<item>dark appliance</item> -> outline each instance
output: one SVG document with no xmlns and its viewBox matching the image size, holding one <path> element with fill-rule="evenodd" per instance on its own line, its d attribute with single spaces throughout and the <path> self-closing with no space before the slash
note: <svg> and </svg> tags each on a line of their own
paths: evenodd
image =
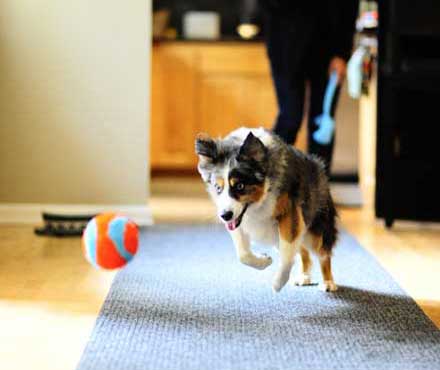
<svg viewBox="0 0 440 370">
<path fill-rule="evenodd" d="M 440 221 L 440 47 L 440 2 L 436 0 L 388 0 L 379 2 L 379 42 L 377 112 L 377 148 L 375 208 L 377 216 L 385 219 L 385 226 L 391 227 L 395 219 L 402 219 L 426 221 Z"/>
</svg>

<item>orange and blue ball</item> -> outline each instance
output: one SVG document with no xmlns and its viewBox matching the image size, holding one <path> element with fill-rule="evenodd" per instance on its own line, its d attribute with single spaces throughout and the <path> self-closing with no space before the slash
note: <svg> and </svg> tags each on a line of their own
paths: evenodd
<svg viewBox="0 0 440 370">
<path fill-rule="evenodd" d="M 114 269 L 122 267 L 128 263 L 134 256 L 138 249 L 139 234 L 137 225 L 127 217 L 116 213 L 103 213 L 90 220 L 83 233 L 82 240 L 83 251 L 86 258 L 94 267 L 105 269 Z"/>
</svg>

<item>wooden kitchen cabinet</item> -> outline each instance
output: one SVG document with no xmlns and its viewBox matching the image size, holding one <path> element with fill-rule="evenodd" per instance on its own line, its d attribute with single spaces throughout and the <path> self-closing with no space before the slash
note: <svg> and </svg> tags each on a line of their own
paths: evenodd
<svg viewBox="0 0 440 370">
<path fill-rule="evenodd" d="M 193 146 L 194 134 L 196 130 L 195 98 L 196 72 L 194 51 L 180 44 L 165 44 L 154 47 L 152 62 L 151 137 L 151 169 L 161 168 L 165 169 L 192 168 L 194 161 Z"/>
<path fill-rule="evenodd" d="M 264 45 L 260 43 L 227 42 L 187 42 L 177 41 L 157 44 L 153 47 L 152 70 L 151 162 L 152 170 L 190 170 L 195 168 L 197 160 L 194 150 L 194 138 L 198 132 L 206 132 L 214 137 L 222 136 L 241 126 L 271 128 L 276 114 L 276 102 Z M 300 147 L 304 147 L 305 132 L 301 132 L 298 141 Z"/>
</svg>

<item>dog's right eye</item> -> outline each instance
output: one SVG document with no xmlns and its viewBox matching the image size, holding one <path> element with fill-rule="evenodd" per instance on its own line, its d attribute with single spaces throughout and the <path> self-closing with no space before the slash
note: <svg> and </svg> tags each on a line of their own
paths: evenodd
<svg viewBox="0 0 440 370">
<path fill-rule="evenodd" d="M 222 192 L 222 188 L 219 184 L 215 183 L 214 186 L 215 189 L 217 194 L 220 194 Z"/>
</svg>

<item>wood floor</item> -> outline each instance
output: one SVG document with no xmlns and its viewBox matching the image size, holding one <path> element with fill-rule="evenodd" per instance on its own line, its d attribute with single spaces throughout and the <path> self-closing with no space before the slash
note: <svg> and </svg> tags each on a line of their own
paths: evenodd
<svg viewBox="0 0 440 370">
<path fill-rule="evenodd" d="M 75 369 L 87 339 L 94 324 L 96 316 L 109 289 L 114 273 L 95 271 L 82 257 L 79 239 L 61 239 L 37 237 L 33 235 L 33 229 L 28 226 L 0 226 L 0 247 L 1 251 L 0 264 L 0 369 L 17 370 L 33 369 L 50 370 Z"/>
<path fill-rule="evenodd" d="M 81 253 L 79 239 L 53 239 L 34 236 L 32 228 L 25 226 L 0 226 L 0 245 L 1 249 L 0 268 L 0 368 L 9 370 L 36 369 L 52 370 L 74 369 L 92 328 L 97 314 L 110 286 L 114 273 L 93 270 L 84 260 Z M 411 223 L 398 223 L 391 231 L 385 230 L 381 222 L 374 219 L 370 206 L 360 209 L 340 209 L 342 223 L 367 248 L 418 303 L 430 318 L 440 327 L 440 227 L 436 225 L 422 225 Z M 198 179 L 180 180 L 161 179 L 153 182 L 153 196 L 150 202 L 157 222 L 214 222 L 214 211 Z"/>
<path fill-rule="evenodd" d="M 400 285 L 419 305 L 440 329 L 440 225 L 428 224 L 422 224 L 407 222 L 397 222 L 391 231 L 384 228 L 383 222 L 376 221 L 371 209 L 358 210 L 352 209 L 339 209 L 342 223 L 351 234 L 355 235 L 359 242 L 372 254 Z"/>
</svg>

